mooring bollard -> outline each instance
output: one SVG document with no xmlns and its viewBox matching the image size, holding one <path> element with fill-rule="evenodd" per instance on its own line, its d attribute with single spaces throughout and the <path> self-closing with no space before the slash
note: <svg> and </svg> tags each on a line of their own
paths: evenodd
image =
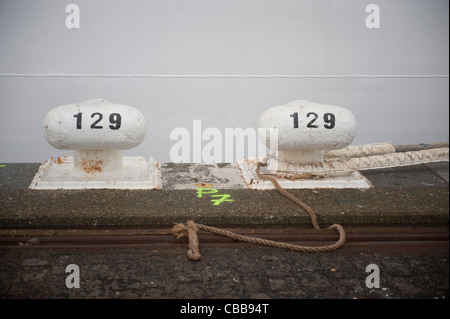
<svg viewBox="0 0 450 319">
<path fill-rule="evenodd" d="M 264 171 L 280 178 L 279 184 L 287 188 L 343 188 L 352 187 L 365 188 L 370 187 L 370 183 L 358 172 L 350 172 L 334 174 L 318 174 L 312 175 L 302 171 L 301 165 L 323 163 L 326 152 L 343 149 L 350 145 L 356 135 L 356 119 L 350 111 L 340 106 L 315 103 L 304 100 L 297 100 L 286 104 L 270 108 L 261 114 L 258 119 L 258 130 L 262 130 L 265 134 L 260 135 L 262 143 L 271 150 L 270 156 L 266 157 Z M 237 163 L 245 181 L 249 188 L 273 188 L 270 182 L 260 180 L 252 167 L 253 163 L 257 162 L 262 159 L 254 159 L 242 160 Z M 272 135 L 275 130 L 277 140 L 274 144 Z M 283 180 L 282 177 L 290 178 L 292 180 Z"/>
<path fill-rule="evenodd" d="M 278 161 L 270 161 L 272 165 L 276 164 L 279 166 L 274 171 L 292 171 L 290 164 L 323 162 L 324 151 L 341 149 L 351 144 L 356 134 L 356 121 L 352 113 L 348 110 L 340 106 L 320 104 L 302 100 L 297 100 L 281 106 L 272 107 L 261 114 L 258 120 L 258 128 L 267 129 L 276 128 L 278 131 L 278 142 L 276 149 L 272 149 L 275 153 L 275 157 Z M 266 146 L 271 149 L 271 146 L 266 139 Z M 268 170 L 272 169 L 269 165 Z"/>
<path fill-rule="evenodd" d="M 43 120 L 43 129 L 44 135 L 49 144 L 58 149 L 65 150 L 74 150 L 73 157 L 61 156 L 56 160 L 52 158 L 42 165 L 29 188 L 155 188 L 160 188 L 159 175 L 159 164 L 151 158 L 148 162 L 142 157 L 122 157 L 122 150 L 128 150 L 137 146 L 144 140 L 146 132 L 146 120 L 140 111 L 133 107 L 125 105 L 111 103 L 101 99 L 94 99 L 83 103 L 63 105 L 50 110 Z"/>
</svg>

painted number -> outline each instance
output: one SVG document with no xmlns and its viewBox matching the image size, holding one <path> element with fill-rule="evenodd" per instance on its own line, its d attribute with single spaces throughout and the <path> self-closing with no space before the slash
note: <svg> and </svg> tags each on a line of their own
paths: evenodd
<svg viewBox="0 0 450 319">
<path fill-rule="evenodd" d="M 93 122 L 91 126 L 89 127 L 92 129 L 101 129 L 104 127 L 102 126 L 97 126 L 97 123 L 101 121 L 103 117 L 104 116 L 100 113 L 93 113 L 92 115 L 91 113 L 91 118 L 93 118 L 97 116 L 97 120 Z"/>
<path fill-rule="evenodd" d="M 313 124 L 316 120 L 317 120 L 318 116 L 316 113 L 312 112 L 311 112 L 307 114 L 307 117 L 313 116 L 313 118 L 307 125 L 308 128 L 317 128 L 320 126 Z"/>
<path fill-rule="evenodd" d="M 110 122 L 109 128 L 113 130 L 118 130 L 121 126 L 121 115 L 118 113 L 112 113 L 109 117 L 109 124 Z M 96 112 L 91 114 L 91 118 L 95 120 L 94 121 L 90 126 L 91 129 L 103 129 L 103 126 L 97 124 L 103 119 L 103 114 Z M 76 129 L 81 129 L 82 127 L 82 114 L 81 112 L 74 115 L 76 119 Z"/>
<path fill-rule="evenodd" d="M 298 128 L 299 127 L 298 124 L 298 113 L 296 112 L 292 114 L 289 116 L 294 118 L 294 128 Z"/>
<path fill-rule="evenodd" d="M 81 129 L 81 125 L 82 113 L 77 113 L 79 114 L 75 114 L 74 116 L 76 119 L 76 129 Z"/>
<path fill-rule="evenodd" d="M 332 113 L 326 113 L 323 115 L 323 119 L 325 123 L 324 126 L 327 129 L 333 129 L 335 126 L 335 115 Z M 318 114 L 313 112 L 309 112 L 306 116 L 310 120 L 306 126 L 308 128 L 319 128 L 319 125 L 315 124 L 314 124 L 317 120 L 319 116 L 318 115 Z M 298 113 L 296 112 L 292 114 L 289 116 L 294 118 L 293 119 L 294 128 L 299 128 Z"/>
<path fill-rule="evenodd" d="M 121 115 L 118 113 L 111 113 L 109 117 L 109 123 L 110 121 L 111 125 L 109 125 L 110 129 L 114 130 L 118 130 L 120 128 L 121 124 Z"/>
<path fill-rule="evenodd" d="M 331 113 L 325 113 L 323 117 L 324 121 L 325 122 L 324 127 L 328 129 L 331 129 L 335 127 L 335 115 Z"/>
</svg>

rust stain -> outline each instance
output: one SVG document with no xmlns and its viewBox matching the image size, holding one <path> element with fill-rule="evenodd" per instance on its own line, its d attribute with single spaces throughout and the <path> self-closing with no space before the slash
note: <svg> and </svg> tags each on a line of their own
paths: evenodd
<svg viewBox="0 0 450 319">
<path fill-rule="evenodd" d="M 209 183 L 198 183 L 194 184 L 194 186 L 204 188 L 208 188 L 213 186 L 213 184 Z"/>
<path fill-rule="evenodd" d="M 101 160 L 90 160 L 82 159 L 79 164 L 80 164 L 80 166 L 85 172 L 89 174 L 93 174 L 102 172 L 103 161 Z"/>
<path fill-rule="evenodd" d="M 56 159 L 58 160 L 54 160 L 55 164 L 67 164 L 68 162 L 68 156 L 60 156 Z"/>
</svg>

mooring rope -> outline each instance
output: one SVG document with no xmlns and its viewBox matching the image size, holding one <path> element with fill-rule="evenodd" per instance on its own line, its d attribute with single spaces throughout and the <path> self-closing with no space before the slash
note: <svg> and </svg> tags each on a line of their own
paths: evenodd
<svg viewBox="0 0 450 319">
<path fill-rule="evenodd" d="M 426 149 L 414 151 L 397 152 L 379 155 L 375 155 L 347 158 L 329 160 L 317 163 L 291 163 L 280 161 L 272 155 L 267 161 L 269 169 L 274 170 L 273 167 L 277 167 L 275 175 L 279 178 L 298 179 L 305 178 L 313 178 L 309 176 L 322 176 L 326 174 L 340 173 L 364 170 L 378 169 L 423 164 L 444 161 L 449 161 L 449 147 L 440 148 Z"/>
<path fill-rule="evenodd" d="M 376 155 L 383 155 L 391 153 L 397 153 L 413 151 L 420 151 L 433 149 L 440 148 L 449 148 L 449 142 L 433 143 L 407 144 L 403 145 L 394 145 L 390 142 L 382 142 L 380 143 L 376 143 L 357 145 L 351 145 L 345 148 L 336 150 L 325 150 L 323 155 L 325 160 L 340 159 L 349 158 L 353 158 Z"/>
<path fill-rule="evenodd" d="M 292 164 L 291 168 L 299 173 L 284 173 L 276 172 L 273 176 L 260 173 L 260 166 L 268 166 L 268 159 L 277 160 L 269 155 L 262 160 L 256 162 L 256 174 L 261 179 L 271 181 L 275 187 L 281 194 L 294 202 L 308 213 L 314 228 L 320 230 L 316 215 L 313 209 L 298 198 L 294 196 L 281 187 L 275 177 L 295 179 L 316 178 L 318 174 L 391 167 L 420 164 L 438 161 L 448 161 L 449 152 L 447 143 L 400 145 L 395 146 L 389 143 L 376 143 L 352 147 L 336 152 L 329 152 L 325 154 L 328 158 L 339 158 L 324 163 L 304 164 Z M 218 228 L 196 223 L 191 220 L 184 224 L 180 223 L 175 224 L 171 232 L 178 238 L 187 236 L 189 241 L 187 256 L 191 259 L 197 261 L 202 258 L 198 248 L 199 244 L 197 233 L 201 230 L 228 237 L 238 241 L 246 242 L 303 252 L 324 252 L 337 249 L 344 246 L 346 235 L 342 225 L 334 224 L 328 229 L 336 229 L 339 234 L 339 240 L 333 244 L 322 246 L 304 246 L 246 236 Z"/>
<path fill-rule="evenodd" d="M 398 145 L 394 145 L 395 149 L 396 153 L 397 152 L 418 151 L 439 148 L 446 148 L 450 147 L 448 142 L 443 142 L 441 143 L 428 143 L 412 144 Z"/>
<path fill-rule="evenodd" d="M 184 224 L 180 223 L 175 224 L 172 230 L 173 234 L 177 239 L 182 237 L 187 236 L 189 241 L 187 256 L 192 260 L 196 261 L 200 260 L 202 256 L 199 251 L 198 231 L 202 230 L 231 238 L 237 241 L 246 242 L 269 246 L 279 248 L 287 249 L 300 252 L 324 252 L 334 250 L 344 246 L 346 235 L 342 226 L 338 224 L 334 224 L 329 227 L 329 229 L 336 229 L 339 234 L 339 240 L 333 244 L 321 246 L 304 246 L 269 240 L 241 235 L 233 232 L 197 223 L 191 220 Z M 293 201 L 307 212 L 311 218 L 314 229 L 320 229 L 319 224 L 318 226 L 316 215 L 313 209 L 302 201 L 286 191 L 279 185 L 275 178 L 259 173 L 260 166 L 266 165 L 260 162 L 257 165 L 256 172 L 260 178 L 270 180 L 281 194 Z"/>
</svg>

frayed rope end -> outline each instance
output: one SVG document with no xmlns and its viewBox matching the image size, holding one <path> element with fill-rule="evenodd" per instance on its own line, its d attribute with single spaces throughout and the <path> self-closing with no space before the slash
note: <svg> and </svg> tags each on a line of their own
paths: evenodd
<svg viewBox="0 0 450 319">
<path fill-rule="evenodd" d="M 174 224 L 172 230 L 172 234 L 178 239 L 187 235 L 189 242 L 188 246 L 189 248 L 187 255 L 191 260 L 197 261 L 201 260 L 202 256 L 199 251 L 198 248 L 199 243 L 197 233 L 199 230 L 198 226 L 191 220 L 185 223 L 187 224 L 178 223 Z"/>
</svg>

